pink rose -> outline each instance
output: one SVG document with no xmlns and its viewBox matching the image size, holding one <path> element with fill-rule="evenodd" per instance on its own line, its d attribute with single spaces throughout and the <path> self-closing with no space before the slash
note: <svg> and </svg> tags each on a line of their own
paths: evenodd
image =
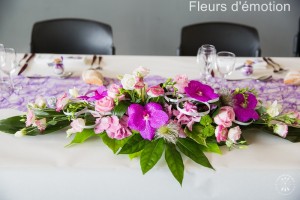
<svg viewBox="0 0 300 200">
<path fill-rule="evenodd" d="M 134 86 L 135 89 L 140 89 L 146 86 L 145 85 L 143 78 L 139 77 L 136 77 L 136 82 Z"/>
<path fill-rule="evenodd" d="M 214 121 L 217 125 L 221 125 L 227 128 L 231 126 L 232 126 L 232 122 L 233 122 L 235 118 L 235 114 L 233 108 L 228 106 L 224 106 L 226 107 L 221 107 L 219 113 L 214 117 Z"/>
<path fill-rule="evenodd" d="M 274 129 L 274 133 L 275 133 L 284 138 L 287 136 L 288 132 L 288 126 L 285 124 L 281 122 L 277 122 L 277 124 L 275 124 Z"/>
<path fill-rule="evenodd" d="M 26 127 L 30 126 L 30 125 L 34 124 L 35 120 L 35 115 L 33 111 L 34 110 L 28 110 L 28 112 L 26 116 L 27 116 L 26 123 Z"/>
<path fill-rule="evenodd" d="M 103 113 L 110 112 L 114 107 L 114 101 L 111 97 L 107 96 L 101 99 L 96 101 L 95 104 L 95 110 L 101 113 Z"/>
<path fill-rule="evenodd" d="M 151 97 L 158 97 L 164 94 L 164 92 L 163 88 L 161 88 L 158 84 L 157 86 L 153 86 L 148 88 L 147 90 L 147 94 Z"/>
<path fill-rule="evenodd" d="M 215 131 L 215 135 L 218 143 L 222 141 L 226 141 L 227 139 L 228 133 L 228 129 L 225 127 L 221 125 L 220 125 L 216 127 Z"/>
<path fill-rule="evenodd" d="M 108 136 L 115 139 L 120 140 L 121 140 L 132 135 L 131 131 L 127 128 L 121 127 L 123 128 L 118 129 L 116 132 L 112 132 L 109 134 L 108 132 Z"/>
<path fill-rule="evenodd" d="M 116 84 L 112 84 L 109 88 L 107 92 L 108 92 L 108 96 L 114 99 L 117 98 L 120 100 L 123 100 L 125 96 L 124 95 L 120 95 L 120 92 L 121 86 L 120 86 Z"/>
<path fill-rule="evenodd" d="M 35 125 L 40 131 L 44 131 L 45 130 L 47 126 L 46 122 L 46 118 L 42 118 L 44 119 L 36 120 L 35 121 L 34 127 Z"/>
<path fill-rule="evenodd" d="M 235 127 L 230 129 L 228 133 L 228 137 L 232 142 L 236 143 L 236 141 L 240 139 L 241 134 L 241 130 L 239 126 L 237 126 Z"/>
<path fill-rule="evenodd" d="M 82 132 L 85 126 L 85 120 L 81 118 L 76 118 L 78 119 L 73 120 L 71 124 L 71 126 L 74 132 L 76 133 L 78 132 Z"/>
<path fill-rule="evenodd" d="M 185 92 L 184 88 L 188 86 L 189 81 L 187 76 L 185 75 L 177 75 L 176 77 L 175 75 L 174 81 L 177 83 L 173 86 L 176 88 L 177 88 L 179 93 L 183 93 Z"/>
<path fill-rule="evenodd" d="M 56 111 L 59 112 L 64 109 L 65 105 L 68 103 L 69 99 L 70 98 L 68 98 L 66 93 L 65 92 L 62 96 L 57 99 L 56 106 Z"/>
</svg>

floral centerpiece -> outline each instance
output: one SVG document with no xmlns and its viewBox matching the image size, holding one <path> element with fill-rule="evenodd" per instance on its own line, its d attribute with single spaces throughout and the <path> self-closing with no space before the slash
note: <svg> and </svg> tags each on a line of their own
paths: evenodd
<svg viewBox="0 0 300 200">
<path fill-rule="evenodd" d="M 5 132 L 14 134 L 19 137 L 26 135 L 42 135 L 69 127 L 66 131 L 67 137 L 75 136 L 69 145 L 81 143 L 92 137 L 99 137 L 115 154 L 128 154 L 131 158 L 140 157 L 140 163 L 143 174 L 152 169 L 164 153 L 165 160 L 171 172 L 178 182 L 182 184 L 184 173 L 183 154 L 204 167 L 213 168 L 204 152 L 221 153 L 219 146 L 224 144 L 230 148 L 245 148 L 246 142 L 242 136 L 242 132 L 247 128 L 252 127 L 261 128 L 281 137 L 289 139 L 295 142 L 299 142 L 300 112 L 293 111 L 281 114 L 281 107 L 276 101 L 265 104 L 259 101 L 255 91 L 245 88 L 232 90 L 222 89 L 217 93 L 212 87 L 195 80 L 190 80 L 184 75 L 179 75 L 158 85 L 148 87 L 143 78 L 149 74 L 149 70 L 140 66 L 131 74 L 126 74 L 120 78 L 120 85 L 114 84 L 107 88 L 103 86 L 82 96 L 80 96 L 75 88 L 57 98 L 50 98 L 46 100 L 40 96 L 34 103 L 29 103 L 27 115 L 8 118 L 0 121 L 0 130 Z"/>
</svg>

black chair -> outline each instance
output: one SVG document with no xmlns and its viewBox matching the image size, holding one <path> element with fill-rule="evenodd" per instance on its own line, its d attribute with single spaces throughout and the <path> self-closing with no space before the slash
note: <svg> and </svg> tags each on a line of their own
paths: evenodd
<svg viewBox="0 0 300 200">
<path fill-rule="evenodd" d="M 179 48 L 177 54 L 181 56 L 195 56 L 200 46 L 204 44 L 210 44 L 215 46 L 218 51 L 229 51 L 234 53 L 238 56 L 251 57 L 256 57 L 261 55 L 261 51 L 259 37 L 257 30 L 255 28 L 243 25 L 236 24 L 230 23 L 217 22 L 213 23 L 203 23 L 191 25 L 182 28 L 181 37 L 181 43 Z"/>
<path fill-rule="evenodd" d="M 80 19 L 55 19 L 51 20 L 41 21 L 34 24 L 32 32 L 31 41 L 31 53 L 48 53 L 71 54 L 94 54 L 115 55 L 115 49 L 113 43 L 112 29 L 110 25 L 95 21 Z"/>
<path fill-rule="evenodd" d="M 299 21 L 299 29 L 298 33 L 295 37 L 294 42 L 294 54 L 296 57 L 300 57 L 300 18 Z"/>
</svg>

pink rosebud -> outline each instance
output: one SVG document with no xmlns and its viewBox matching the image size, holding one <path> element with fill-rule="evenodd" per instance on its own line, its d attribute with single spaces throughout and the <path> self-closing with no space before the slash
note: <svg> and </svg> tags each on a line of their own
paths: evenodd
<svg viewBox="0 0 300 200">
<path fill-rule="evenodd" d="M 64 108 L 68 102 L 69 100 L 69 98 L 68 98 L 66 93 L 65 92 L 62 96 L 57 99 L 56 104 L 56 111 L 59 112 L 64 109 Z"/>
<path fill-rule="evenodd" d="M 164 94 L 164 92 L 163 88 L 161 88 L 158 84 L 157 86 L 153 86 L 148 88 L 147 90 L 147 94 L 151 97 L 156 97 L 160 96 Z"/>
<path fill-rule="evenodd" d="M 124 95 L 120 95 L 120 92 L 121 86 L 120 86 L 116 84 L 112 84 L 109 88 L 107 92 L 108 92 L 108 96 L 114 99 L 117 98 L 120 100 L 123 100 L 125 96 Z"/>
<path fill-rule="evenodd" d="M 110 97 L 106 96 L 101 99 L 96 101 L 95 104 L 95 110 L 101 113 L 103 113 L 110 112 L 114 107 L 114 100 Z"/>
<path fill-rule="evenodd" d="M 144 84 L 143 78 L 140 77 L 136 77 L 136 82 L 134 86 L 135 89 L 141 89 L 141 88 L 145 87 L 145 82 Z"/>
<path fill-rule="evenodd" d="M 103 132 L 110 127 L 110 125 L 112 122 L 111 117 L 107 116 L 109 117 L 105 117 L 99 118 L 96 120 L 96 126 L 94 130 L 96 134 L 102 133 Z"/>
<path fill-rule="evenodd" d="M 28 112 L 26 116 L 27 116 L 26 123 L 26 127 L 30 126 L 30 125 L 34 124 L 35 120 L 35 115 L 33 111 L 34 110 L 28 110 Z"/>
<path fill-rule="evenodd" d="M 241 130 L 239 126 L 237 126 L 235 127 L 230 129 L 228 133 L 228 137 L 232 142 L 236 143 L 236 141 L 240 139 L 241 134 Z"/>
<path fill-rule="evenodd" d="M 130 136 L 131 135 L 132 135 L 131 131 L 127 128 L 123 127 L 116 131 L 113 135 L 110 136 L 113 138 L 119 140 L 121 140 L 125 138 Z"/>
<path fill-rule="evenodd" d="M 231 126 L 232 126 L 232 122 L 233 122 L 235 118 L 235 114 L 233 108 L 228 106 L 224 106 L 226 107 L 221 107 L 219 113 L 214 117 L 214 121 L 217 125 L 221 125 L 227 128 Z"/>
<path fill-rule="evenodd" d="M 184 88 L 188 86 L 189 81 L 187 76 L 185 75 L 177 75 L 176 77 L 175 75 L 174 81 L 177 83 L 173 86 L 176 88 L 177 88 L 179 93 L 183 93 L 185 92 Z"/>
<path fill-rule="evenodd" d="M 78 132 L 82 132 L 85 126 L 85 120 L 81 118 L 76 118 L 78 119 L 73 120 L 71 124 L 71 126 L 74 132 L 76 133 Z"/>
<path fill-rule="evenodd" d="M 46 122 L 46 118 L 42 118 L 44 119 L 36 120 L 35 121 L 34 126 L 36 126 L 40 131 L 44 131 L 45 130 L 47 126 Z"/>
<path fill-rule="evenodd" d="M 287 136 L 288 132 L 288 126 L 285 124 L 281 122 L 277 122 L 277 124 L 275 124 L 274 129 L 274 133 L 275 133 L 284 138 Z"/>
<path fill-rule="evenodd" d="M 225 127 L 221 125 L 220 125 L 216 127 L 215 131 L 215 135 L 218 143 L 222 141 L 226 141 L 227 139 L 228 133 L 228 129 Z"/>
</svg>

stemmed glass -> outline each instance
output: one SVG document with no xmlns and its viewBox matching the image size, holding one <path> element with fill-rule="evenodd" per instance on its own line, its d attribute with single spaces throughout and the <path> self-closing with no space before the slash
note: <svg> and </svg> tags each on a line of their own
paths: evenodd
<svg viewBox="0 0 300 200">
<path fill-rule="evenodd" d="M 201 67 L 203 71 L 202 74 L 202 80 L 204 80 L 206 84 L 208 80 L 211 76 L 211 72 L 215 65 L 216 59 L 216 48 L 212 45 L 207 44 L 203 45 L 199 48 L 197 56 L 197 62 Z"/>
<path fill-rule="evenodd" d="M 222 78 L 222 83 L 225 83 L 225 78 L 233 72 L 235 68 L 235 63 L 236 57 L 234 53 L 226 51 L 222 51 L 218 53 L 217 54 L 217 60 L 216 65 L 217 63 L 217 68 Z"/>
<path fill-rule="evenodd" d="M 9 77 L 10 84 L 12 89 L 15 90 L 19 90 L 20 88 L 15 86 L 14 79 L 15 76 L 17 76 L 19 70 L 16 59 L 16 53 L 14 49 L 12 48 L 5 48 L 5 65 L 2 69 L 4 73 L 6 73 Z"/>
</svg>

